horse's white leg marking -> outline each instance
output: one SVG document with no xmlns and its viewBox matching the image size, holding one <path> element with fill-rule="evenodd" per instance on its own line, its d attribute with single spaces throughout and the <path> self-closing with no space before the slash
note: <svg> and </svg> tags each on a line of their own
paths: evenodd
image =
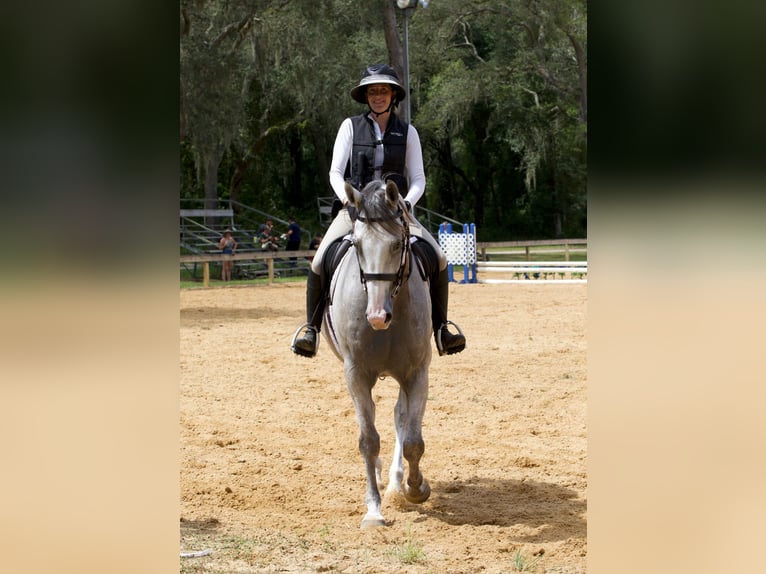
<svg viewBox="0 0 766 574">
<path fill-rule="evenodd" d="M 386 491 L 387 494 L 392 493 L 401 493 L 401 487 L 404 473 L 403 472 L 403 462 L 401 441 L 399 436 L 397 433 L 395 448 L 392 463 L 389 472 L 389 479 Z"/>
<path fill-rule="evenodd" d="M 376 482 L 379 489 L 383 487 L 382 474 L 382 462 L 379 456 L 376 460 L 375 470 L 376 476 Z"/>
<path fill-rule="evenodd" d="M 403 409 L 406 409 L 406 396 L 400 388 L 398 399 L 394 409 L 395 445 L 392 463 L 389 472 L 389 480 L 385 494 L 400 494 L 403 476 L 402 438 L 404 431 L 405 413 Z"/>
</svg>

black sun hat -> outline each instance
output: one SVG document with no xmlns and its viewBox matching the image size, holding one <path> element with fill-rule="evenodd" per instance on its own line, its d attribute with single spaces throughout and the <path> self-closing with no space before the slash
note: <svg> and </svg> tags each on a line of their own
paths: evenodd
<svg viewBox="0 0 766 574">
<path fill-rule="evenodd" d="M 375 64 L 366 68 L 358 85 L 352 89 L 350 93 L 352 98 L 359 103 L 366 104 L 366 90 L 367 86 L 375 84 L 390 84 L 396 93 L 396 102 L 400 102 L 404 100 L 406 96 L 406 90 L 401 84 L 397 74 L 393 68 L 385 64 Z"/>
</svg>

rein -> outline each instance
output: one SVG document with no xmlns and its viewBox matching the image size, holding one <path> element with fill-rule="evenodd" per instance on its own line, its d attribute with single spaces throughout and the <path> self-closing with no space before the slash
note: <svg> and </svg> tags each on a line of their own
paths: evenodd
<svg viewBox="0 0 766 574">
<path fill-rule="evenodd" d="M 393 281 L 392 297 L 396 298 L 404 281 L 410 249 L 409 234 L 409 228 L 400 207 L 396 215 L 401 223 L 401 254 L 399 267 L 396 273 L 366 273 L 362 268 L 361 263 L 357 253 L 357 261 L 359 268 L 361 282 L 366 294 L 367 290 L 367 281 Z M 375 223 L 385 221 L 381 218 L 368 218 L 358 213 L 356 219 L 364 223 Z M 357 245 L 352 227 L 352 242 L 356 247 Z"/>
</svg>

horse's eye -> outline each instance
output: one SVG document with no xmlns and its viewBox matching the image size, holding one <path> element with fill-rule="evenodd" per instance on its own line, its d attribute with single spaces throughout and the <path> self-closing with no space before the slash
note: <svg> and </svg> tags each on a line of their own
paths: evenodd
<svg viewBox="0 0 766 574">
<path fill-rule="evenodd" d="M 399 242 L 392 242 L 389 244 L 389 248 L 391 252 L 391 253 L 395 253 L 399 250 L 400 244 Z"/>
</svg>

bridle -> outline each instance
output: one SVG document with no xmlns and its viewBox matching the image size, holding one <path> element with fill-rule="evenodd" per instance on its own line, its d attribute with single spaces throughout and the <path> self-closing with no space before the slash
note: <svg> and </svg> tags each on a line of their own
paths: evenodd
<svg viewBox="0 0 766 574">
<path fill-rule="evenodd" d="M 396 297 L 405 279 L 405 274 L 408 268 L 408 263 L 410 251 L 409 232 L 409 226 L 403 215 L 402 209 L 399 207 L 396 216 L 401 224 L 401 243 L 400 254 L 401 252 L 399 267 L 396 273 L 366 273 L 362 268 L 361 262 L 357 252 L 357 262 L 359 267 L 360 279 L 366 294 L 367 290 L 367 281 L 389 281 L 393 282 L 392 297 Z M 381 222 L 383 218 L 370 218 L 358 213 L 354 221 L 354 225 L 357 220 L 367 224 Z M 354 232 L 354 228 L 352 226 L 352 243 L 359 252 L 359 250 Z"/>
</svg>

